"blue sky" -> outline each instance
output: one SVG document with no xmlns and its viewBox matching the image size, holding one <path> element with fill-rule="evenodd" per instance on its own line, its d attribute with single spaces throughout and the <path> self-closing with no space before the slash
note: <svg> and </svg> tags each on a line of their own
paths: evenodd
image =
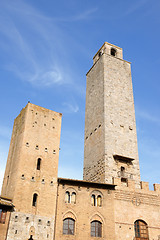
<svg viewBox="0 0 160 240">
<path fill-rule="evenodd" d="M 136 115 L 139 155 L 142 180 L 152 183 L 160 181 L 159 176 L 160 170 L 160 107 L 160 50 L 159 46 L 160 40 L 160 0 L 136 0 L 132 1 L 124 0 L 99 0 L 101 1 L 93 0 L 61 0 L 57 1 L 53 0 L 6 0 L 0 2 L 0 77 L 1 81 L 0 94 L 0 186 L 3 177 L 9 146 L 14 118 L 18 115 L 21 109 L 30 101 L 35 104 L 63 113 L 61 140 L 61 147 L 59 163 L 59 176 L 73 178 L 82 179 L 83 163 L 84 128 L 85 106 L 85 94 L 86 80 L 85 75 L 92 65 L 92 58 L 97 51 L 105 41 L 112 43 L 123 48 L 124 54 L 124 59 L 132 62 L 132 73 Z"/>
</svg>

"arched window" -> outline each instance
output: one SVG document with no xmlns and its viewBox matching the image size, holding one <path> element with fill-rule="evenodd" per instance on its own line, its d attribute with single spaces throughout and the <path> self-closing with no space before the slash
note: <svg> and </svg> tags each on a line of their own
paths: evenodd
<svg viewBox="0 0 160 240">
<path fill-rule="evenodd" d="M 96 197 L 93 193 L 91 197 L 91 202 L 92 206 L 96 206 Z"/>
<path fill-rule="evenodd" d="M 148 240 L 149 238 L 148 232 L 148 228 L 147 224 L 143 221 L 141 220 L 137 220 L 137 222 L 136 220 L 134 224 L 135 232 L 135 239 L 138 240 Z"/>
<path fill-rule="evenodd" d="M 91 237 L 102 237 L 102 223 L 98 221 L 92 221 L 91 224 Z"/>
<path fill-rule="evenodd" d="M 112 56 L 116 56 L 116 50 L 113 48 L 111 48 L 111 54 Z"/>
<path fill-rule="evenodd" d="M 63 220 L 63 234 L 68 235 L 74 235 L 75 224 L 75 220 L 71 218 L 67 218 Z"/>
<path fill-rule="evenodd" d="M 72 192 L 71 199 L 71 203 L 76 203 L 76 193 L 74 192 Z"/>
<path fill-rule="evenodd" d="M 97 206 L 101 207 L 102 205 L 102 198 L 99 194 L 97 197 Z"/>
<path fill-rule="evenodd" d="M 40 170 L 41 166 L 41 158 L 38 158 L 37 161 L 37 170 Z"/>
<path fill-rule="evenodd" d="M 68 190 L 65 194 L 65 201 L 66 203 L 70 203 L 71 198 L 70 197 L 70 192 Z"/>
<path fill-rule="evenodd" d="M 37 205 L 38 194 L 34 193 L 33 196 L 32 206 L 36 207 Z"/>
</svg>

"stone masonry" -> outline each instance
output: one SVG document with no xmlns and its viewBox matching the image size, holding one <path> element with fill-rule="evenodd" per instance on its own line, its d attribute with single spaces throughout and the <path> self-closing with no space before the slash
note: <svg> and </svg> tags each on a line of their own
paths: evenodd
<svg viewBox="0 0 160 240">
<path fill-rule="evenodd" d="M 124 169 L 123 174 L 126 179 L 132 179 L 136 181 L 138 188 L 140 183 L 140 175 L 137 142 L 134 105 L 132 86 L 130 63 L 122 59 L 122 49 L 109 43 L 105 43 L 103 45 L 93 58 L 94 62 L 92 67 L 87 74 L 86 104 L 85 127 L 84 167 L 84 180 L 112 183 L 113 181 L 113 177 L 121 177 L 121 168 Z M 115 56 L 111 55 L 111 49 L 115 50 Z"/>
</svg>

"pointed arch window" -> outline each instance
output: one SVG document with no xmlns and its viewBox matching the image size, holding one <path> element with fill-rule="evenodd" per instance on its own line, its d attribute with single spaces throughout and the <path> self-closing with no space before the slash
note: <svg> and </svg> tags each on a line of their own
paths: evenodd
<svg viewBox="0 0 160 240">
<path fill-rule="evenodd" d="M 91 224 L 91 237 L 102 237 L 102 223 L 99 221 L 92 221 Z"/>
<path fill-rule="evenodd" d="M 63 234 L 68 235 L 74 235 L 75 227 L 75 220 L 71 218 L 67 218 L 63 220 Z"/>
<path fill-rule="evenodd" d="M 142 220 L 137 220 L 137 222 L 136 220 L 134 224 L 135 234 L 135 239 L 138 240 L 149 240 L 148 229 L 148 225 Z"/>
<path fill-rule="evenodd" d="M 36 207 L 37 205 L 38 194 L 34 193 L 33 196 L 32 206 Z"/>
</svg>

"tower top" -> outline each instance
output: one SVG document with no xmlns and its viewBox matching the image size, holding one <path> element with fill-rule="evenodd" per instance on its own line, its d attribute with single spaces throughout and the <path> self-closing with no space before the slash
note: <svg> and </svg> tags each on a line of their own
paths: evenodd
<svg viewBox="0 0 160 240">
<path fill-rule="evenodd" d="M 93 58 L 93 63 L 95 63 L 100 57 L 102 55 L 105 53 L 106 54 L 111 55 L 120 59 L 123 59 L 123 49 L 119 47 L 114 45 L 107 42 L 105 42 L 95 55 Z"/>
</svg>

